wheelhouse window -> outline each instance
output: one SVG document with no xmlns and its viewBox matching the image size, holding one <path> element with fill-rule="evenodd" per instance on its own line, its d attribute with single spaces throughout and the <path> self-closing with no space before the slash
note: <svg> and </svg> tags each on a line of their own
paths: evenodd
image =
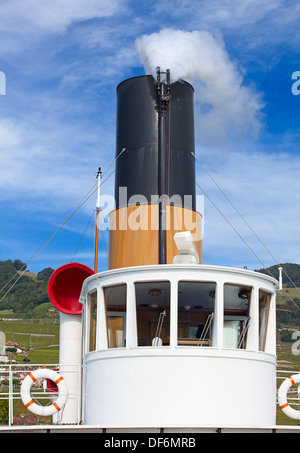
<svg viewBox="0 0 300 453">
<path fill-rule="evenodd" d="M 270 306 L 271 295 L 268 293 L 264 291 L 260 290 L 259 293 L 259 350 L 261 351 L 265 351 L 265 347 L 267 331 Z"/>
<path fill-rule="evenodd" d="M 106 312 L 107 337 L 108 348 L 118 348 L 126 346 L 126 285 L 122 284 L 103 288 Z"/>
<path fill-rule="evenodd" d="M 213 319 L 215 304 L 215 292 L 216 284 L 211 282 L 178 281 L 178 345 L 189 346 L 211 346 L 212 342 Z"/>
<path fill-rule="evenodd" d="M 235 348 L 242 349 L 246 348 L 247 334 L 250 322 L 249 312 L 251 296 L 251 288 L 249 287 L 230 284 L 224 284 L 224 323 L 223 344 L 224 348 Z"/>
<path fill-rule="evenodd" d="M 87 344 L 88 348 L 88 352 L 96 350 L 96 338 L 97 316 L 97 291 L 88 294 L 88 339 Z"/>
<path fill-rule="evenodd" d="M 138 346 L 166 346 L 170 344 L 170 281 L 153 281 L 151 282 L 139 282 L 135 283 L 137 323 Z"/>
</svg>

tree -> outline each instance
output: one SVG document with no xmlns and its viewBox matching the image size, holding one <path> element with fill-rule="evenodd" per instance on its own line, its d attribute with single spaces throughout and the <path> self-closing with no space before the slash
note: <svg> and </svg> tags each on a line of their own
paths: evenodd
<svg viewBox="0 0 300 453">
<path fill-rule="evenodd" d="M 13 265 L 17 270 L 21 270 L 20 269 L 24 270 L 26 268 L 26 264 L 19 260 L 20 259 L 15 259 L 17 260 L 14 260 Z"/>
<path fill-rule="evenodd" d="M 4 287 L 3 291 L 0 292 L 0 297 L 5 296 L 4 298 L 1 303 L 1 310 L 9 309 L 13 310 L 14 313 L 31 314 L 34 308 L 43 303 L 50 302 L 47 291 L 47 286 L 49 278 L 53 271 L 51 268 L 47 268 L 38 273 L 38 279 L 32 277 L 30 273 L 19 278 L 18 269 L 21 269 L 25 265 L 19 260 L 9 260 L 5 261 L 0 261 L 0 290 Z M 4 286 L 9 282 L 11 282 L 11 288 Z M 5 295 L 5 294 L 9 288 L 11 290 Z"/>
<path fill-rule="evenodd" d="M 49 267 L 44 269 L 37 274 L 37 279 L 39 280 L 48 281 L 50 277 L 54 271 L 52 268 Z"/>
</svg>

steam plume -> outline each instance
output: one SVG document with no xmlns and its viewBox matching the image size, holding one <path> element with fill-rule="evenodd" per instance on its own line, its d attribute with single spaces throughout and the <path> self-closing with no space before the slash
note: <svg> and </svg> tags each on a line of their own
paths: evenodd
<svg viewBox="0 0 300 453">
<path fill-rule="evenodd" d="M 170 69 L 172 81 L 183 79 L 192 83 L 195 89 L 195 99 L 200 103 L 197 105 L 199 118 L 197 125 L 197 131 L 205 142 L 215 145 L 234 137 L 256 136 L 260 128 L 259 114 L 263 105 L 258 94 L 254 90 L 242 85 L 243 80 L 241 74 L 226 52 L 223 41 L 215 38 L 212 34 L 206 31 L 197 31 L 189 32 L 178 30 L 164 29 L 159 32 L 142 36 L 136 40 L 136 47 L 141 61 L 147 73 L 156 75 L 156 67 L 160 66 L 162 70 Z"/>
</svg>

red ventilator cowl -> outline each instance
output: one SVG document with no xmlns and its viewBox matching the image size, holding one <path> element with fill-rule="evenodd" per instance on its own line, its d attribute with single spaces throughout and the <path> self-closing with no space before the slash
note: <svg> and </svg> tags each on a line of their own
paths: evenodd
<svg viewBox="0 0 300 453">
<path fill-rule="evenodd" d="M 82 305 L 79 301 L 80 294 L 83 282 L 88 277 L 95 273 L 93 270 L 87 266 L 80 263 L 68 263 L 56 269 L 51 276 L 48 283 L 48 295 L 53 305 L 60 311 L 64 313 L 77 315 L 82 313 Z"/>
</svg>

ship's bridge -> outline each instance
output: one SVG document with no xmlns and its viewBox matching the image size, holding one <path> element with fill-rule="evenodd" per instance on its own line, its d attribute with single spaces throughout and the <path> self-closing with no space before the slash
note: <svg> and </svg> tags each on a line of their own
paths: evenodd
<svg viewBox="0 0 300 453">
<path fill-rule="evenodd" d="M 274 301 L 277 281 L 265 275 L 251 271 L 221 267 L 200 265 L 191 266 L 173 265 L 157 265 L 106 271 L 90 277 L 85 281 L 81 295 L 81 300 L 84 304 L 84 354 L 94 351 L 102 351 L 106 349 L 166 346 L 176 347 L 185 346 L 243 349 L 251 351 L 262 351 L 275 354 L 276 348 L 274 323 L 275 319 L 275 306 Z"/>
<path fill-rule="evenodd" d="M 113 426 L 123 426 L 125 419 L 129 426 L 155 426 L 159 424 L 173 426 L 192 426 L 213 423 L 237 425 L 253 423 L 254 419 L 258 425 L 275 423 L 276 331 L 275 318 L 277 281 L 269 276 L 249 270 L 202 265 L 172 264 L 133 267 L 111 270 L 88 277 L 83 284 L 80 300 L 83 304 L 83 419 L 86 424 L 109 423 Z M 213 409 L 215 392 L 218 392 L 218 410 Z M 164 401 L 164 411 L 158 411 L 157 406 L 160 399 Z M 264 408 L 256 413 L 261 400 L 268 401 Z M 141 404 L 144 409 L 142 420 L 139 414 Z M 228 408 L 228 404 L 232 408 L 228 416 Z M 238 393 L 241 399 L 235 398 Z"/>
</svg>

